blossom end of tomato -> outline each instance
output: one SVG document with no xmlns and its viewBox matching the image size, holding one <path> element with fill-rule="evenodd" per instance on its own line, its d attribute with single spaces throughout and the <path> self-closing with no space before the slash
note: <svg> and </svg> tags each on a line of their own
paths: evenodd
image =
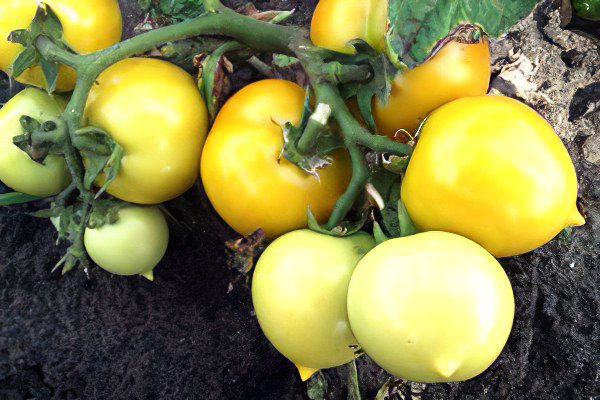
<svg viewBox="0 0 600 400">
<path fill-rule="evenodd" d="M 295 364 L 296 367 L 299 373 L 300 377 L 303 382 L 305 382 L 310 379 L 313 375 L 319 371 L 319 369 L 305 367 Z"/>
</svg>

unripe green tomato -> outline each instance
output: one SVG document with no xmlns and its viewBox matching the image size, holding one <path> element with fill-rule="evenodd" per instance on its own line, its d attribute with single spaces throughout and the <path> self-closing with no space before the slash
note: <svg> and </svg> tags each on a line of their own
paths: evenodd
<svg viewBox="0 0 600 400">
<path fill-rule="evenodd" d="M 349 327 L 346 306 L 348 285 L 354 269 L 361 257 L 374 247 L 374 241 L 368 234 L 362 233 L 343 238 L 327 236 L 308 230 L 299 230 L 281 236 L 268 247 L 257 263 L 252 282 L 252 298 L 258 320 L 265 335 L 280 352 L 297 366 L 303 379 L 307 379 L 319 369 L 333 367 L 347 363 L 355 358 L 353 345 L 357 343 Z"/>
<path fill-rule="evenodd" d="M 458 235 L 441 232 L 429 232 L 384 242 L 367 254 L 358 264 L 352 277 L 348 294 L 348 314 L 352 329 L 362 349 L 379 365 L 391 373 L 406 380 L 429 383 L 467 380 L 483 372 L 499 355 L 509 336 L 514 316 L 514 300 L 511 285 L 504 271 L 497 261 L 479 245 Z"/>
<path fill-rule="evenodd" d="M 24 152 L 13 143 L 13 137 L 23 134 L 24 130 L 20 123 L 20 117 L 26 115 L 42 122 L 46 120 L 59 117 L 65 108 L 66 102 L 62 97 L 48 95 L 45 91 L 32 88 L 28 88 L 19 93 L 6 103 L 0 111 L 0 181 L 16 191 L 35 196 L 44 197 L 57 194 L 69 184 L 70 176 L 64 158 L 60 156 L 50 155 L 41 163 L 35 162 Z"/>
<path fill-rule="evenodd" d="M 98 266 L 111 273 L 124 276 L 141 275 L 153 281 L 153 270 L 162 259 L 167 249 L 169 238 L 169 232 L 166 220 L 162 212 L 156 207 L 130 206 L 119 210 L 119 218 L 116 223 L 104 225 L 98 229 L 87 228 L 84 237 L 85 246 L 89 255 Z"/>
</svg>

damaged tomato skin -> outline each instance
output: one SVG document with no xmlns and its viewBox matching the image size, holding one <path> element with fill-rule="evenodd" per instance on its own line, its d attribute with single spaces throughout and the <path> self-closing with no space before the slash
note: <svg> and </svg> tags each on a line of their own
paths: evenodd
<svg viewBox="0 0 600 400">
<path fill-rule="evenodd" d="M 49 155 L 41 164 L 32 160 L 29 155 L 13 144 L 13 137 L 25 133 L 20 123 L 20 118 L 25 115 L 42 122 L 54 118 L 58 118 L 62 113 L 66 105 L 66 100 L 58 96 L 52 96 L 41 90 L 34 88 L 27 88 L 8 101 L 0 111 L 0 181 L 16 191 L 34 196 L 45 197 L 57 194 L 65 188 L 70 182 L 70 175 L 64 158 L 56 155 Z"/>
<path fill-rule="evenodd" d="M 65 42 L 75 51 L 82 54 L 94 52 L 110 46 L 120 41 L 122 33 L 122 18 L 119 5 L 117 0 L 96 0 L 92 1 L 72 0 L 45 0 L 44 2 L 56 13 L 62 25 Z M 12 31 L 19 29 L 27 29 L 35 16 L 38 0 L 0 0 L 0 69 L 7 72 L 9 67 L 23 49 L 22 45 L 9 42 L 7 38 Z M 23 83 L 39 87 L 45 87 L 45 79 L 40 66 L 33 66 L 15 79 Z M 70 91 L 75 87 L 76 75 L 74 70 L 66 66 L 60 66 L 57 87 L 58 92 Z"/>
<path fill-rule="evenodd" d="M 265 335 L 284 356 L 296 364 L 304 380 L 318 369 L 334 367 L 352 361 L 355 357 L 356 341 L 350 329 L 347 316 L 346 301 L 348 285 L 357 262 L 376 245 L 373 238 L 364 232 L 344 238 L 328 236 L 308 230 L 299 230 L 281 236 L 268 247 L 257 263 L 252 282 L 252 298 L 257 318 Z"/>
<path fill-rule="evenodd" d="M 108 224 L 98 228 L 87 228 L 84 235 L 84 244 L 89 255 L 95 263 L 103 269 L 113 274 L 125 276 L 141 275 L 153 281 L 153 270 L 165 255 L 169 240 L 169 229 L 163 213 L 156 207 L 129 206 L 119 210 L 119 220 L 113 224 Z"/>
<path fill-rule="evenodd" d="M 393 82 L 391 94 L 388 100 L 384 105 L 376 96 L 373 100 L 373 114 L 379 133 L 392 137 L 397 131 L 402 129 L 414 134 L 421 123 L 431 112 L 442 105 L 459 98 L 484 95 L 488 91 L 491 73 L 490 65 L 491 60 L 487 36 L 482 36 L 478 43 L 463 43 L 459 41 L 451 41 L 445 45 L 431 58 L 420 65 L 397 75 Z"/>
<path fill-rule="evenodd" d="M 354 48 L 348 43 L 356 39 L 363 39 L 379 52 L 383 52 L 385 44 L 385 34 L 387 22 L 387 14 L 388 0 L 320 0 L 313 15 L 311 25 L 311 40 L 315 45 L 332 50 L 348 54 L 355 53 Z"/>
<path fill-rule="evenodd" d="M 352 329 L 363 350 L 379 365 L 395 376 L 411 381 L 427 383 L 462 381 L 470 379 L 482 373 L 500 354 L 509 336 L 514 316 L 514 297 L 509 279 L 497 260 L 477 244 L 460 236 L 443 232 L 427 232 L 384 242 L 364 256 L 356 267 L 349 286 L 348 297 L 348 314 Z"/>
<path fill-rule="evenodd" d="M 332 153 L 332 164 L 318 171 L 318 178 L 305 172 L 281 156 L 284 143 L 282 127 L 287 121 L 298 125 L 304 105 L 305 90 L 296 84 L 289 81 L 270 79 L 251 84 L 245 87 L 228 100 L 219 113 L 208 137 L 203 151 L 200 170 L 205 191 L 217 212 L 236 232 L 246 236 L 261 228 L 269 239 L 273 239 L 287 232 L 307 226 L 308 207 L 320 222 L 326 221 L 340 195 L 344 192 L 350 179 L 351 171 L 349 159 L 344 149 Z"/>
<path fill-rule="evenodd" d="M 123 147 L 125 153 L 116 179 L 109 186 L 106 192 L 120 199 L 137 204 L 158 204 L 180 196 L 194 184 L 197 178 L 201 152 L 208 128 L 208 115 L 205 104 L 191 75 L 175 65 L 161 60 L 145 58 L 130 58 L 119 62 L 106 69 L 98 78 L 90 93 L 85 112 L 85 123 L 100 128 L 109 133 L 116 142 Z M 99 187 L 104 183 L 102 178 L 96 182 Z"/>
<path fill-rule="evenodd" d="M 460 234 L 480 244 L 496 257 L 507 257 L 525 253 L 544 245 L 568 226 L 577 226 L 586 223 L 576 206 L 578 188 L 576 172 L 568 151 L 549 123 L 535 111 L 519 101 L 503 96 L 488 95 L 460 99 L 440 107 L 425 122 L 407 169 L 401 191 L 401 197 L 415 225 L 422 231 L 445 231 Z"/>
</svg>

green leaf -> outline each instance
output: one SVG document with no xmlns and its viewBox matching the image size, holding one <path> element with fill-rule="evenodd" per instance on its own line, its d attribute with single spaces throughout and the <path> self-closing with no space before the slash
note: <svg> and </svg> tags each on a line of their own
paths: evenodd
<svg viewBox="0 0 600 400">
<path fill-rule="evenodd" d="M 38 200 L 41 198 L 39 197 L 33 196 L 22 193 L 16 192 L 12 192 L 10 193 L 0 194 L 0 206 L 6 206 L 26 203 Z"/>
<path fill-rule="evenodd" d="M 149 0 L 138 0 L 138 4 L 142 10 L 150 13 L 153 18 L 165 17 L 170 18 L 177 22 L 191 19 L 199 16 L 203 14 L 207 11 L 204 0 L 161 0 L 157 1 Z"/>
<path fill-rule="evenodd" d="M 397 55 L 403 59 L 413 59 L 417 62 L 424 61 L 437 42 L 462 23 L 479 24 L 490 36 L 498 36 L 507 30 L 532 11 L 538 0 L 443 0 L 390 0 L 389 11 L 390 26 L 387 36 L 388 54 Z"/>
<path fill-rule="evenodd" d="M 389 400 L 398 398 L 398 399 L 406 397 L 402 394 L 402 389 L 405 384 L 405 382 L 399 379 L 393 378 L 389 378 L 387 381 L 378 392 L 374 400 Z"/>
<path fill-rule="evenodd" d="M 358 378 L 358 373 L 356 364 L 356 360 L 352 360 L 351 362 L 346 364 L 344 367 L 346 370 L 346 381 L 348 392 L 347 396 L 347 400 L 361 400 Z"/>
<path fill-rule="evenodd" d="M 573 5 L 577 14 L 581 17 L 594 21 L 600 21 L 600 0 L 573 0 Z"/>
</svg>

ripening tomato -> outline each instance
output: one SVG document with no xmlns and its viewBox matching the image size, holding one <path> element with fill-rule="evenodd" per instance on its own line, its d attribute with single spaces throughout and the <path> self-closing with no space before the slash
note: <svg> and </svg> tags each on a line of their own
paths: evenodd
<svg viewBox="0 0 600 400">
<path fill-rule="evenodd" d="M 550 125 L 536 112 L 518 101 L 507 97 L 490 95 L 456 100 L 436 110 L 426 121 L 409 164 L 402 187 L 402 199 L 412 219 L 420 230 L 438 230 L 457 233 L 473 240 L 498 257 L 512 256 L 530 251 L 546 243 L 566 227 L 584 224 L 584 219 L 576 208 L 577 190 L 577 177 L 572 161 L 565 147 Z"/>
<path fill-rule="evenodd" d="M 327 219 L 336 201 L 344 191 L 350 179 L 351 171 L 349 159 L 345 151 L 337 151 L 332 156 L 332 164 L 320 170 L 318 178 L 303 171 L 298 167 L 280 156 L 284 143 L 281 126 L 288 122 L 298 124 L 304 106 L 305 90 L 296 84 L 288 81 L 271 79 L 254 83 L 243 88 L 226 103 L 218 115 L 205 145 L 201 162 L 201 174 L 205 190 L 216 211 L 234 230 L 243 235 L 249 235 L 261 227 L 270 239 L 287 232 L 305 227 L 307 223 L 307 209 L 309 208 L 321 223 Z"/>
<path fill-rule="evenodd" d="M 398 74 L 393 83 L 390 97 L 384 105 L 378 98 L 373 98 L 373 113 L 379 133 L 392 137 L 397 131 L 402 129 L 414 133 L 423 119 L 436 108 L 450 101 L 463 97 L 484 95 L 488 90 L 490 78 L 490 55 L 488 39 L 477 28 L 465 27 L 458 37 L 450 41 L 435 53 L 432 57 L 413 69 Z M 354 39 L 363 39 L 378 51 L 383 52 L 385 47 L 385 37 L 387 26 L 388 0 L 321 0 L 318 4 L 312 19 L 311 38 L 314 44 L 328 49 L 351 54 L 354 49 L 346 43 Z"/>
<path fill-rule="evenodd" d="M 366 232 L 343 238 L 327 236 L 308 230 L 300 230 L 281 236 L 268 247 L 257 263 L 252 282 L 252 298 L 258 321 L 266 336 L 277 349 L 297 366 L 304 381 L 319 369 L 333 367 L 347 363 L 355 358 L 356 341 L 350 329 L 347 316 L 346 303 L 348 287 L 354 268 L 361 257 L 374 247 L 374 241 Z"/>
<path fill-rule="evenodd" d="M 111 273 L 124 276 L 141 275 L 148 279 L 153 281 L 153 271 L 165 254 L 169 239 L 169 232 L 166 220 L 162 212 L 156 207 L 129 206 L 120 210 L 118 221 L 113 224 L 108 224 L 98 228 L 87 228 L 84 237 L 85 248 L 92 259 L 98 266 Z"/>
<path fill-rule="evenodd" d="M 56 13 L 62 25 L 65 42 L 75 51 L 82 54 L 94 52 L 110 46 L 120 41 L 122 32 L 122 19 L 119 5 L 117 0 L 96 0 L 92 1 L 72 0 L 45 0 L 44 2 Z M 34 17 L 40 0 L 0 0 L 0 69 L 6 72 L 23 48 L 21 45 L 12 43 L 7 40 L 10 33 L 15 30 L 28 28 Z M 40 87 L 45 87 L 45 80 L 40 66 L 34 66 L 15 79 L 21 82 Z M 69 91 L 74 88 L 76 79 L 75 73 L 70 67 L 60 66 L 59 77 L 57 84 L 57 91 Z"/>
<path fill-rule="evenodd" d="M 33 88 L 28 88 L 18 94 L 6 103 L 0 111 L 0 180 L 13 190 L 35 196 L 45 197 L 57 194 L 69 184 L 70 176 L 64 158 L 60 156 L 50 155 L 41 163 L 35 162 L 24 152 L 13 144 L 13 137 L 23 134 L 23 129 L 20 123 L 20 117 L 25 115 L 41 121 L 60 117 L 66 105 L 66 101 L 59 96 L 51 96 L 41 90 Z"/>
<path fill-rule="evenodd" d="M 206 107 L 192 76 L 177 66 L 161 60 L 145 58 L 132 58 L 118 62 L 103 72 L 91 90 L 86 109 L 85 119 L 88 124 L 105 130 L 124 148 L 125 154 L 118 177 L 108 186 L 108 193 L 125 201 L 142 204 L 156 204 L 178 197 L 196 182 L 202 146 L 207 132 L 208 119 Z"/>
<path fill-rule="evenodd" d="M 458 98 L 483 95 L 487 93 L 490 80 L 490 54 L 488 40 L 482 35 L 477 43 L 463 43 L 459 41 L 452 41 L 445 45 L 431 58 L 420 65 L 403 73 L 397 75 L 392 85 L 392 90 L 388 101 L 384 104 L 377 98 L 373 98 L 373 113 L 379 133 L 393 137 L 398 130 L 402 129 L 414 133 L 427 115 L 440 106 Z"/>
<path fill-rule="evenodd" d="M 313 15 L 311 25 L 311 39 L 315 45 L 336 51 L 351 54 L 355 51 L 348 43 L 355 39 L 361 39 L 365 41 L 378 51 L 383 51 L 385 43 L 385 34 L 387 22 L 387 14 L 388 0 L 320 0 Z"/>
<path fill-rule="evenodd" d="M 391 373 L 405 380 L 429 383 L 467 380 L 483 372 L 498 357 L 508 338 L 514 317 L 514 298 L 509 280 L 499 263 L 479 245 L 465 238 L 445 232 L 428 232 L 384 242 L 367 254 L 358 264 L 351 279 L 348 294 L 348 314 L 352 330 L 362 349 L 379 365 Z"/>
</svg>

